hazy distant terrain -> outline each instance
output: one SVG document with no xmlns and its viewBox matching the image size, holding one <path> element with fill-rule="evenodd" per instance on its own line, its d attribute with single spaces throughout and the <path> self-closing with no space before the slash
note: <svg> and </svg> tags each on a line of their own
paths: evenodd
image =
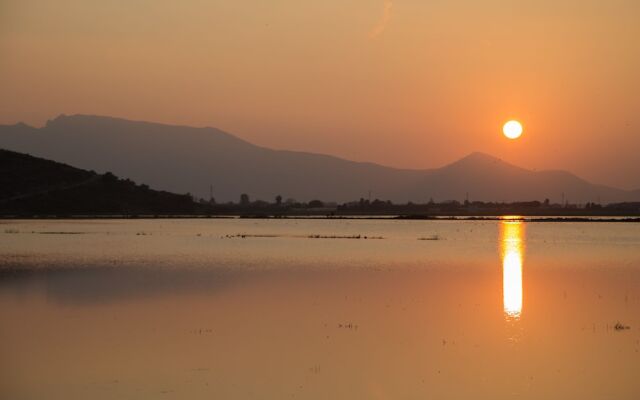
<svg viewBox="0 0 640 400">
<path fill-rule="evenodd" d="M 611 202 L 640 200 L 640 191 L 628 191 L 592 184 L 564 171 L 531 171 L 517 167 L 485 154 L 475 153 L 442 168 L 427 170 L 397 169 L 370 163 L 353 162 L 326 155 L 270 149 L 254 145 L 215 128 L 198 128 L 131 121 L 107 117 L 77 115 L 56 117 L 40 129 L 21 124 L 0 126 L 0 147 L 54 160 L 101 173 L 107 172 L 148 184 L 153 188 L 208 198 L 211 184 L 216 201 L 237 201 L 241 193 L 247 193 L 254 199 L 272 200 L 278 195 L 303 201 L 317 199 L 342 202 L 371 197 L 397 202 L 457 199 L 492 201 L 551 200 L 559 203 L 563 197 L 572 202 Z"/>
</svg>

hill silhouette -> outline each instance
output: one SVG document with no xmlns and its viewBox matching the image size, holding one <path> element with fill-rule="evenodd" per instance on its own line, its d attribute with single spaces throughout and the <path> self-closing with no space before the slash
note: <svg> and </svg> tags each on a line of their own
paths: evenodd
<svg viewBox="0 0 640 400">
<path fill-rule="evenodd" d="M 0 215 L 70 215 L 85 214 L 89 215 L 110 214 L 186 214 L 197 212 L 200 206 L 194 203 L 190 196 L 152 190 L 144 185 L 138 185 L 131 181 L 119 179 L 111 173 L 101 174 L 76 168 L 63 164 L 15 152 L 0 149 Z"/>
<path fill-rule="evenodd" d="M 216 128 L 194 128 L 87 115 L 62 116 L 50 121 L 40 129 L 21 124 L 0 126 L 0 147 L 31 154 L 102 172 L 111 171 L 118 175 L 149 184 L 153 188 L 180 193 L 191 193 L 198 197 L 208 198 L 211 184 L 216 201 L 237 201 L 241 193 L 249 193 L 253 199 L 273 200 L 277 195 L 302 201 L 317 199 L 342 202 L 369 196 L 400 202 L 425 202 L 432 198 L 437 201 L 470 199 L 485 201 L 520 201 L 549 199 L 558 203 L 564 198 L 573 202 L 616 202 L 640 200 L 640 191 L 627 191 L 590 183 L 566 171 L 532 171 L 520 168 L 483 153 L 474 153 L 442 168 L 422 170 L 396 169 L 371 163 L 355 162 L 320 154 L 270 149 L 254 145 Z"/>
<path fill-rule="evenodd" d="M 433 190 L 434 196 L 459 199 L 461 190 L 470 195 L 473 200 L 490 201 L 525 201 L 534 199 L 541 200 L 547 198 L 562 203 L 562 196 L 566 200 L 574 202 L 613 202 L 640 199 L 631 192 L 600 185 L 592 184 L 566 171 L 532 171 L 512 165 L 492 156 L 479 152 L 475 152 L 451 164 L 429 172 L 420 186 Z"/>
</svg>

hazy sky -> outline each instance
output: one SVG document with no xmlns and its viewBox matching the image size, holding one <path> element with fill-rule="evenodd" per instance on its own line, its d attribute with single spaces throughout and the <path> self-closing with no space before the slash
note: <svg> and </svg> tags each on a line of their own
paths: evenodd
<svg viewBox="0 0 640 400">
<path fill-rule="evenodd" d="M 313 1 L 287 0 L 179 0 L 0 0 L 0 124 L 22 121 L 38 126 L 58 114 L 96 114 L 170 123 L 219 127 L 252 142 L 274 148 L 305 150 L 400 167 L 423 168 L 440 166 L 478 149 L 531 169 L 568 169 L 590 180 L 630 188 L 640 188 L 640 0 L 521 1 L 333 0 Z M 522 139 L 512 142 L 501 136 L 501 126 L 508 118 L 519 118 L 526 128 Z"/>
</svg>

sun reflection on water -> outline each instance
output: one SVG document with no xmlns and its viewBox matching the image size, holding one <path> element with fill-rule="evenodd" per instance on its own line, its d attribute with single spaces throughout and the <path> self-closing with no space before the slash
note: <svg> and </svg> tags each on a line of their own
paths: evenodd
<svg viewBox="0 0 640 400">
<path fill-rule="evenodd" d="M 501 253 L 503 268 L 503 304 L 505 316 L 509 319 L 519 319 L 522 313 L 523 305 L 523 281 L 522 277 L 524 238 L 524 226 L 522 221 L 510 219 L 511 220 L 503 220 L 500 224 L 500 239 Z"/>
</svg>

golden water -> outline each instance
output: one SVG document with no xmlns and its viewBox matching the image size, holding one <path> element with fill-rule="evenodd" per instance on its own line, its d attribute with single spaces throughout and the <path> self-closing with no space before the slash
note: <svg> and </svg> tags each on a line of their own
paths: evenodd
<svg viewBox="0 0 640 400">
<path fill-rule="evenodd" d="M 316 399 L 516 399 L 638 399 L 640 390 L 640 227 L 625 223 L 528 223 L 515 221 L 237 220 L 143 220 L 135 221 L 4 221 L 0 223 L 0 399 L 278 399 L 293 398 Z M 314 239 L 312 235 L 378 237 L 383 239 Z M 631 328 L 616 330 L 616 322 Z"/>
</svg>

